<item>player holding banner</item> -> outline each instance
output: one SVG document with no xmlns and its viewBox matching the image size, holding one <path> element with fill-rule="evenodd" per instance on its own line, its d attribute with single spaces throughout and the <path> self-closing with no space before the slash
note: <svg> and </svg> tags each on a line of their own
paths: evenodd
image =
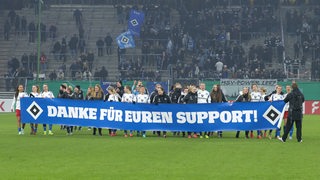
<svg viewBox="0 0 320 180">
<path fill-rule="evenodd" d="M 131 87 L 129 86 L 125 86 L 124 89 L 124 93 L 121 99 L 121 102 L 131 103 L 135 102 L 135 97 L 132 93 L 131 91 Z M 124 137 L 128 137 L 127 130 L 124 130 Z M 134 131 L 130 130 L 130 137 L 133 137 L 133 133 L 132 132 Z M 139 133 L 136 135 L 139 136 Z"/>
<path fill-rule="evenodd" d="M 258 102 L 262 101 L 262 95 L 260 91 L 259 93 L 258 85 L 256 84 L 252 84 L 251 89 L 252 87 L 251 98 L 251 102 Z M 257 137 L 258 139 L 262 139 L 262 134 L 261 130 L 257 130 Z M 250 137 L 252 138 L 254 137 L 253 132 L 252 130 L 250 133 Z"/>
<path fill-rule="evenodd" d="M 40 93 L 40 97 L 45 98 L 52 98 L 50 99 L 54 98 L 54 96 L 52 92 L 50 91 L 49 90 L 48 86 L 47 84 L 43 84 L 43 90 L 41 94 Z M 49 124 L 49 131 L 48 133 L 49 135 L 53 135 L 52 128 L 52 124 Z M 46 129 L 47 125 L 45 124 L 43 124 L 44 135 L 46 135 L 47 133 L 47 127 Z"/>
<path fill-rule="evenodd" d="M 32 87 L 32 91 L 29 96 L 33 98 L 40 98 L 41 96 L 40 91 L 40 87 L 37 85 L 33 85 Z M 30 134 L 32 135 L 36 135 L 37 131 L 38 124 L 36 124 L 30 123 L 31 130 Z"/>
<path fill-rule="evenodd" d="M 14 112 L 14 107 L 15 105 L 15 110 L 17 119 L 18 133 L 20 135 L 24 135 L 24 132 L 25 124 L 24 122 L 21 127 L 21 119 L 20 107 L 21 109 L 20 103 L 20 99 L 26 97 L 28 97 L 28 94 L 24 92 L 24 86 L 20 84 L 16 89 L 15 94 L 13 98 L 13 101 L 11 107 L 11 111 Z"/>
<path fill-rule="evenodd" d="M 135 99 L 136 103 L 148 103 L 149 101 L 149 97 L 147 93 L 146 95 L 146 90 L 144 86 L 142 84 L 139 89 L 139 94 L 135 96 Z M 146 131 L 142 131 L 142 137 L 145 138 L 146 136 Z"/>
<path fill-rule="evenodd" d="M 284 100 L 284 95 L 282 93 L 282 86 L 278 85 L 277 85 L 276 89 L 276 93 L 271 95 L 271 98 L 270 96 L 269 101 L 277 101 Z M 280 128 L 277 128 L 276 131 L 276 138 L 280 138 Z"/>
<path fill-rule="evenodd" d="M 199 88 L 197 91 L 197 102 L 198 104 L 205 103 L 211 103 L 210 93 L 205 89 L 206 87 L 205 83 L 200 83 Z M 203 138 L 202 132 L 200 132 L 200 138 Z M 206 136 L 204 137 L 208 138 L 206 131 L 205 134 Z M 222 135 L 222 132 L 221 133 Z"/>
</svg>

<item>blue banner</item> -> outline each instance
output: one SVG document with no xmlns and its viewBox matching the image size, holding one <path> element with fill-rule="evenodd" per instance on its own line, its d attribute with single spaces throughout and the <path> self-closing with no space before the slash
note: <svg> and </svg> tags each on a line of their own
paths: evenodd
<svg viewBox="0 0 320 180">
<path fill-rule="evenodd" d="M 145 15 L 143 14 L 145 13 L 136 10 L 132 10 L 131 9 L 130 14 L 128 22 L 128 29 L 132 31 L 134 36 L 140 36 L 141 27 L 143 23 Z"/>
<path fill-rule="evenodd" d="M 280 126 L 282 119 L 285 102 L 281 101 L 267 102 L 227 103 L 197 104 L 146 104 L 94 101 L 88 101 L 53 98 L 55 99 L 41 98 L 21 98 L 21 114 L 23 123 L 54 124 L 83 126 L 98 127 L 115 129 L 136 130 L 156 130 L 200 132 L 207 131 L 224 131 L 247 130 L 255 130 L 276 129 L 278 125 Z"/>
<path fill-rule="evenodd" d="M 132 32 L 129 30 L 121 34 L 116 38 L 117 42 L 118 45 L 120 49 L 130 48 L 134 48 L 135 47 L 135 43 L 134 41 Z"/>
</svg>

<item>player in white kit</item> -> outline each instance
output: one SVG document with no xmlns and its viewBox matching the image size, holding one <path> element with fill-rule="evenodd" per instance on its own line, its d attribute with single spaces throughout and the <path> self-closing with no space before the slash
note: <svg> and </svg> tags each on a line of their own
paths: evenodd
<svg viewBox="0 0 320 180">
<path fill-rule="evenodd" d="M 144 86 L 142 84 L 139 89 L 139 94 L 135 96 L 135 99 L 136 103 L 148 103 L 149 101 L 149 97 L 147 93 L 146 95 L 146 91 Z M 142 131 L 142 137 L 145 138 L 146 136 L 146 131 Z"/>
<path fill-rule="evenodd" d="M 197 91 L 197 102 L 198 104 L 205 103 L 211 103 L 211 99 L 210 94 L 206 89 L 206 87 L 205 83 L 200 83 L 199 85 L 199 89 Z M 203 135 L 201 131 L 200 134 L 200 138 L 203 138 Z M 205 135 L 207 134 L 206 132 Z"/>
<path fill-rule="evenodd" d="M 277 101 L 284 100 L 284 96 L 282 92 L 282 86 L 278 85 L 276 88 L 276 93 L 271 95 L 271 98 L 270 96 L 269 101 Z M 280 129 L 277 128 L 276 131 L 276 138 L 280 138 Z"/>
<path fill-rule="evenodd" d="M 251 95 L 250 93 L 251 97 L 251 102 L 258 102 L 262 101 L 262 95 L 258 88 L 258 85 L 256 84 L 252 84 L 251 89 L 252 87 Z M 257 130 L 257 137 L 258 139 L 262 139 L 262 134 L 261 130 Z M 250 137 L 252 138 L 254 137 L 253 132 L 252 130 L 250 133 Z"/>
<path fill-rule="evenodd" d="M 50 91 L 49 90 L 48 86 L 47 84 L 43 84 L 43 90 L 40 96 L 43 98 L 52 98 L 50 99 L 54 98 L 54 96 L 52 92 Z M 49 124 L 49 130 L 48 134 L 50 135 L 53 135 L 52 128 L 52 124 Z M 47 128 L 46 130 L 47 125 L 45 124 L 43 124 L 44 135 L 46 135 L 47 133 Z"/>
<path fill-rule="evenodd" d="M 135 101 L 135 97 L 133 93 L 132 95 L 131 88 L 130 86 L 125 86 L 124 89 L 124 93 L 121 99 L 121 102 L 130 103 L 136 102 Z M 127 130 L 124 130 L 124 137 L 128 137 L 127 132 Z M 133 137 L 132 130 L 130 130 L 130 137 Z"/>
</svg>

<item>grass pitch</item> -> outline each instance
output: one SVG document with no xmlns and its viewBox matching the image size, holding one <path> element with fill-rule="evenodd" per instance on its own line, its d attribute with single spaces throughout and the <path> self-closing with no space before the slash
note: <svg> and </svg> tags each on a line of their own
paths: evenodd
<svg viewBox="0 0 320 180">
<path fill-rule="evenodd" d="M 190 139 L 179 137 L 172 137 L 170 132 L 168 138 L 159 138 L 149 133 L 146 138 L 137 137 L 125 138 L 119 134 L 116 138 L 107 136 L 107 130 L 103 130 L 104 136 L 92 136 L 90 131 L 85 128 L 81 131 L 77 131 L 71 136 L 67 136 L 65 131 L 60 130 L 58 126 L 54 126 L 54 136 L 43 136 L 42 126 L 38 126 L 38 134 L 34 136 L 29 135 L 30 129 L 29 125 L 26 126 L 25 135 L 21 136 L 17 135 L 16 119 L 13 113 L 0 113 L 0 179 L 120 179 L 205 179 L 209 178 L 214 179 L 319 179 L 320 174 L 319 167 L 320 158 L 319 154 L 320 146 L 319 136 L 320 122 L 320 116 L 305 116 L 303 124 L 303 143 L 297 143 L 295 138 L 284 143 L 274 139 L 243 139 L 245 133 L 241 132 L 242 137 L 238 139 L 234 138 L 236 132 L 224 132 L 222 140 L 216 137 L 208 139 Z"/>
</svg>

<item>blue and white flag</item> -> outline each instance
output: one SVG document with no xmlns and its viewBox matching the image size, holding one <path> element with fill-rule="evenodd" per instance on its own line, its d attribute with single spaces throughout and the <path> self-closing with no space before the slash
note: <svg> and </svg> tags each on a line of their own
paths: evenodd
<svg viewBox="0 0 320 180">
<path fill-rule="evenodd" d="M 135 10 L 131 10 L 130 12 L 130 16 L 128 22 L 128 29 L 132 31 L 134 36 L 140 36 L 141 27 L 143 23 L 144 19 L 145 16 L 143 12 Z"/>
<path fill-rule="evenodd" d="M 134 48 L 135 47 L 135 43 L 134 41 L 132 32 L 129 30 L 121 34 L 116 38 L 117 40 L 118 45 L 120 49 L 130 48 Z"/>
<path fill-rule="evenodd" d="M 199 132 L 210 131 L 225 131 L 248 130 L 258 130 L 275 129 L 281 125 L 285 103 L 281 101 L 268 102 L 226 103 L 196 104 L 148 104 L 94 101 L 87 101 L 55 98 L 51 99 L 45 98 L 21 98 L 21 115 L 23 123 L 54 124 L 84 126 L 131 130 L 156 130 L 179 131 Z"/>
</svg>

